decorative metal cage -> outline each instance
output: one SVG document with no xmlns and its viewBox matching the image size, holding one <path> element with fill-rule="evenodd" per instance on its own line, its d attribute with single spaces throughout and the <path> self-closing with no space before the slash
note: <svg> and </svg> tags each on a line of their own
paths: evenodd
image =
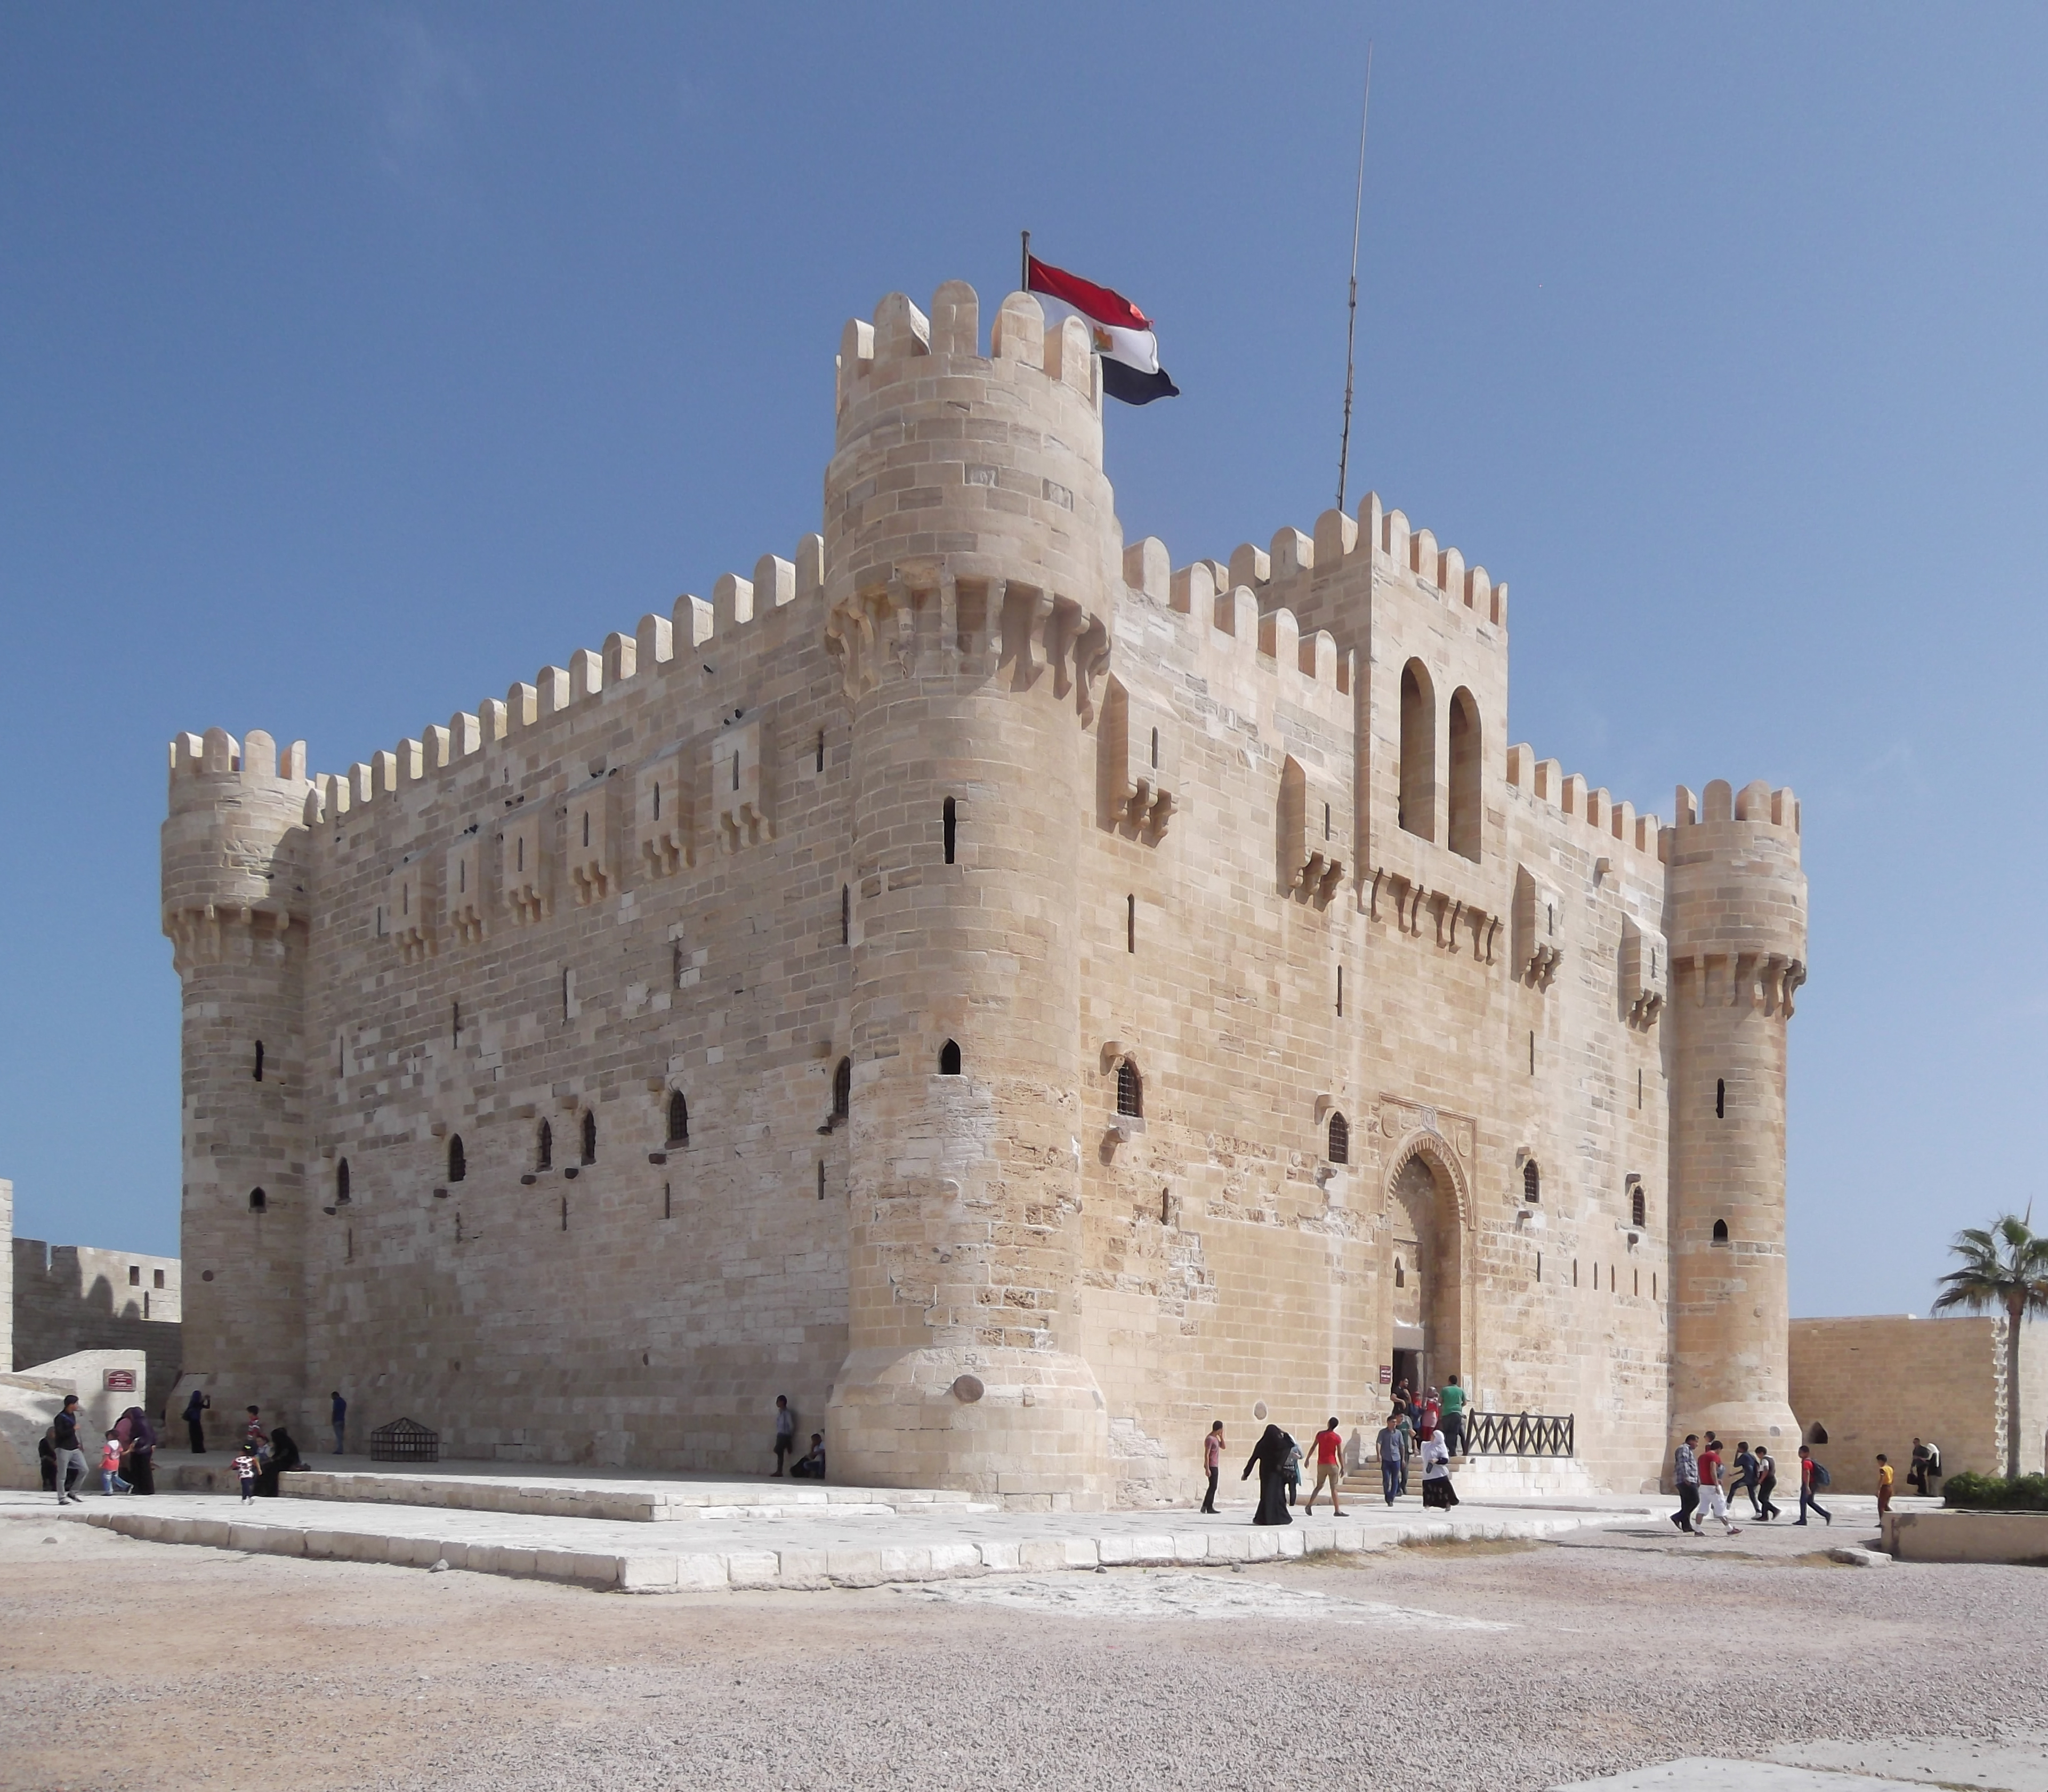
<svg viewBox="0 0 2048 1792">
<path fill-rule="evenodd" d="M 1510 1456 L 1569 1457 L 1574 1454 L 1575 1415 L 1514 1414 L 1474 1412 L 1465 1416 L 1463 1439 L 1464 1451 L 1469 1456 Z"/>
<path fill-rule="evenodd" d="M 370 1434 L 370 1456 L 374 1462 L 438 1462 L 439 1433 L 405 1417 L 374 1429 Z"/>
</svg>

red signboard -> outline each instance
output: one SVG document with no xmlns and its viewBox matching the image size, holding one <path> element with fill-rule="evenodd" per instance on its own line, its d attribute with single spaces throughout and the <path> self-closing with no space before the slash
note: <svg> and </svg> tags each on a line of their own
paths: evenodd
<svg viewBox="0 0 2048 1792">
<path fill-rule="evenodd" d="M 1379 1367 L 1379 1379 L 1382 1385 L 1390 1385 L 1392 1379 L 1392 1365 L 1382 1363 Z"/>
<path fill-rule="evenodd" d="M 131 1392 L 136 1388 L 135 1372 L 123 1369 L 109 1369 L 103 1373 L 103 1389 L 107 1391 Z"/>
</svg>

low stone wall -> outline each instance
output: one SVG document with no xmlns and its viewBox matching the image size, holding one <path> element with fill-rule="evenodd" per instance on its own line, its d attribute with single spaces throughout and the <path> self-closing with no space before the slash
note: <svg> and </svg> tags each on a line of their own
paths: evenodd
<svg viewBox="0 0 2048 1792">
<path fill-rule="evenodd" d="M 2048 1512 L 2003 1512 L 1960 1511 L 1887 1513 L 1883 1526 L 1883 1546 L 1896 1559 L 1906 1561 L 2048 1564 Z"/>
<path fill-rule="evenodd" d="M 61 1408 L 65 1394 L 76 1393 L 80 1399 L 80 1436 L 91 1472 L 91 1484 L 96 1486 L 99 1443 L 124 1410 L 142 1402 L 146 1363 L 140 1350 L 81 1352 L 13 1374 L 0 1375 L 0 1486 L 28 1491 L 41 1488 L 37 1444 Z M 108 1371 L 123 1371 L 133 1382 L 133 1391 L 106 1389 Z"/>
</svg>

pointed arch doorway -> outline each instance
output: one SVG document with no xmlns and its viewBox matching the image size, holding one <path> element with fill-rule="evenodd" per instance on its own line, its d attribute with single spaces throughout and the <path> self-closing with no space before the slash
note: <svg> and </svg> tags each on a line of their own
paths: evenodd
<svg viewBox="0 0 2048 1792">
<path fill-rule="evenodd" d="M 1462 1173 L 1442 1139 L 1432 1131 L 1412 1133 L 1394 1152 L 1385 1188 L 1380 1361 L 1392 1364 L 1394 1383 L 1406 1379 L 1418 1394 L 1430 1387 L 1441 1388 L 1453 1374 L 1468 1390 L 1466 1282 L 1468 1223 Z"/>
</svg>

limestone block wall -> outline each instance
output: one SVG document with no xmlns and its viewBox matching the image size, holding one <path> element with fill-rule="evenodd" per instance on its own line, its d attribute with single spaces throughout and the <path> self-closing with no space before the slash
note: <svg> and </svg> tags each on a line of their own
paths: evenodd
<svg viewBox="0 0 2048 1792">
<path fill-rule="evenodd" d="M 1836 1484 L 1850 1491 L 1875 1491 L 1875 1453 L 1887 1453 L 1903 1476 L 1915 1435 L 1940 1445 L 1945 1472 L 2003 1473 L 2005 1462 L 2004 1321 L 1995 1317 L 1914 1318 L 1907 1315 L 1793 1320 L 1789 1332 L 1791 1399 L 1802 1425 L 1824 1425 L 1830 1441 L 1815 1453 L 1828 1464 Z M 2034 1324 L 2022 1332 L 2022 1472 L 2042 1472 L 2044 1434 L 2048 1434 L 2048 1328 Z"/>
<path fill-rule="evenodd" d="M 74 1246 L 50 1246 L 43 1241 L 15 1238 L 12 1243 L 14 1355 L 9 1360 L 16 1370 L 87 1348 L 141 1351 L 147 1360 L 146 1410 L 159 1418 L 180 1366 L 180 1294 L 178 1259 Z"/>
</svg>

